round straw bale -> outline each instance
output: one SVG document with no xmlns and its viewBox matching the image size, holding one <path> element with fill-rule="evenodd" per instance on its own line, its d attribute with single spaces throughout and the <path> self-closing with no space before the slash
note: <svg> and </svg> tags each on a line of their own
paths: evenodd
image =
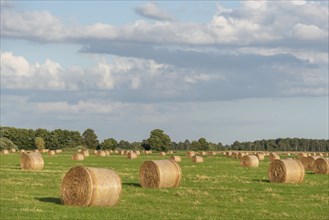
<svg viewBox="0 0 329 220">
<path fill-rule="evenodd" d="M 11 153 L 15 153 L 16 151 L 17 150 L 13 148 L 9 151 L 11 151 Z"/>
<path fill-rule="evenodd" d="M 208 152 L 202 151 L 200 153 L 201 156 L 206 156 L 208 154 L 206 153 Z"/>
<path fill-rule="evenodd" d="M 167 152 L 167 154 L 171 154 L 175 153 L 171 150 Z"/>
<path fill-rule="evenodd" d="M 77 153 L 72 155 L 72 160 L 77 160 L 81 161 L 84 160 L 84 155 L 81 153 Z"/>
<path fill-rule="evenodd" d="M 196 163 L 200 163 L 204 162 L 204 160 L 202 156 L 198 156 L 194 155 L 191 159 L 192 159 L 192 162 Z"/>
<path fill-rule="evenodd" d="M 82 149 L 78 149 L 78 151 L 76 152 L 81 153 L 82 151 Z"/>
<path fill-rule="evenodd" d="M 89 150 L 83 150 L 82 153 L 84 156 L 85 157 L 89 157 Z"/>
<path fill-rule="evenodd" d="M 317 151 L 316 156 L 323 156 L 323 153 L 319 152 L 318 153 Z"/>
<path fill-rule="evenodd" d="M 300 159 L 306 171 L 307 170 L 313 171 L 313 166 L 315 162 L 316 159 L 320 158 L 320 156 L 307 156 L 309 157 L 305 157 Z"/>
<path fill-rule="evenodd" d="M 305 174 L 304 168 L 302 164 L 299 160 L 289 159 L 280 159 L 282 160 L 277 159 L 279 160 L 274 160 L 270 163 L 268 171 L 268 174 L 270 182 L 285 183 L 298 183 L 303 182 Z"/>
<path fill-rule="evenodd" d="M 248 155 L 246 152 L 239 152 L 237 156 L 237 159 L 241 159 L 243 156 Z"/>
<path fill-rule="evenodd" d="M 128 158 L 131 159 L 136 159 L 138 157 L 136 153 L 134 152 L 129 152 L 127 155 Z"/>
<path fill-rule="evenodd" d="M 270 161 L 279 160 L 280 158 L 280 156 L 278 154 L 274 153 L 270 153 L 269 156 Z"/>
<path fill-rule="evenodd" d="M 1 151 L 1 154 L 9 154 L 9 151 L 6 149 L 5 149 Z"/>
<path fill-rule="evenodd" d="M 176 162 L 180 162 L 181 161 L 181 157 L 179 156 L 171 156 L 170 159 L 175 161 Z"/>
<path fill-rule="evenodd" d="M 210 151 L 206 153 L 210 156 L 215 156 L 217 153 L 214 151 Z"/>
<path fill-rule="evenodd" d="M 103 168 L 95 168 L 89 167 L 77 166 L 70 169 L 65 175 L 62 181 L 61 186 L 61 196 L 62 200 L 65 205 L 84 206 L 112 206 L 116 205 L 119 201 L 122 187 L 121 179 L 117 173 L 112 170 Z"/>
<path fill-rule="evenodd" d="M 140 170 L 140 183 L 142 187 L 147 188 L 169 188 L 178 187 L 180 183 L 181 179 L 181 169 L 179 165 L 175 161 L 171 160 L 154 160 L 152 161 L 146 161 L 141 165 Z"/>
<path fill-rule="evenodd" d="M 160 152 L 160 156 L 166 156 L 166 152 Z"/>
<path fill-rule="evenodd" d="M 243 156 L 240 160 L 240 162 L 241 166 L 246 167 L 258 167 L 259 165 L 259 160 L 257 156 L 253 155 L 247 155 Z"/>
<path fill-rule="evenodd" d="M 134 153 L 138 156 L 142 153 L 138 150 L 134 150 Z"/>
<path fill-rule="evenodd" d="M 105 150 L 105 152 L 106 156 L 110 156 L 110 151 L 109 150 Z"/>
<path fill-rule="evenodd" d="M 232 153 L 233 152 L 226 152 L 225 156 L 226 154 L 226 157 L 231 157 Z"/>
<path fill-rule="evenodd" d="M 314 163 L 313 167 L 313 171 L 317 174 L 329 174 L 329 158 L 323 158 L 319 157 L 321 158 L 317 158 Z"/>
<path fill-rule="evenodd" d="M 31 170 L 40 170 L 44 168 L 44 161 L 40 153 L 38 152 L 32 152 L 30 153 L 22 153 L 20 159 L 20 165 L 22 169 Z"/>
<path fill-rule="evenodd" d="M 41 153 L 47 153 L 49 149 L 43 149 L 42 148 Z"/>
<path fill-rule="evenodd" d="M 60 149 L 56 149 L 55 152 L 57 154 L 62 152 L 62 150 Z"/>
<path fill-rule="evenodd" d="M 261 161 L 265 159 L 265 155 L 262 153 L 257 153 L 256 155 L 259 161 Z"/>
<path fill-rule="evenodd" d="M 93 151 L 94 155 L 98 155 L 98 150 L 95 150 Z"/>
<path fill-rule="evenodd" d="M 49 156 L 53 156 L 56 155 L 55 151 L 53 150 L 49 150 L 48 153 Z"/>
<path fill-rule="evenodd" d="M 105 151 L 101 150 L 97 152 L 97 156 L 101 157 L 105 157 L 106 155 Z"/>
<path fill-rule="evenodd" d="M 38 149 L 34 149 L 33 152 L 39 152 L 39 150 Z"/>
<path fill-rule="evenodd" d="M 307 157 L 308 156 L 307 153 L 301 152 L 299 153 L 298 154 L 298 158 L 301 159 L 303 157 Z"/>
<path fill-rule="evenodd" d="M 193 157 L 195 154 L 195 152 L 193 151 L 187 151 L 186 154 L 187 157 Z"/>
</svg>

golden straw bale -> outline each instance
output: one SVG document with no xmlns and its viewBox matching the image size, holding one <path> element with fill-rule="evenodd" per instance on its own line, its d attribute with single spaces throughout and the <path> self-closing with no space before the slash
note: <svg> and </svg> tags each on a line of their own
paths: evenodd
<svg viewBox="0 0 329 220">
<path fill-rule="evenodd" d="M 72 160 L 77 160 L 81 161 L 84 160 L 84 155 L 81 153 L 77 153 L 72 155 Z"/>
<path fill-rule="evenodd" d="M 171 154 L 175 153 L 171 150 L 167 152 L 167 154 Z"/>
<path fill-rule="evenodd" d="M 82 153 L 84 156 L 85 157 L 89 157 L 89 150 L 83 150 Z"/>
<path fill-rule="evenodd" d="M 192 162 L 196 163 L 200 163 L 204 162 L 204 160 L 202 156 L 198 156 L 194 155 L 191 159 L 192 159 Z"/>
<path fill-rule="evenodd" d="M 9 151 L 12 153 L 15 153 L 16 151 L 17 150 L 13 148 Z"/>
<path fill-rule="evenodd" d="M 55 152 L 56 154 L 61 153 L 62 153 L 62 150 L 60 149 L 56 149 Z"/>
<path fill-rule="evenodd" d="M 187 157 L 193 157 L 195 154 L 195 152 L 193 151 L 187 151 L 186 154 Z"/>
<path fill-rule="evenodd" d="M 181 157 L 179 156 L 171 156 L 170 159 L 175 161 L 176 162 L 181 162 Z"/>
<path fill-rule="evenodd" d="M 106 152 L 102 150 L 101 150 L 97 152 L 97 156 L 101 157 L 105 157 L 106 156 Z"/>
<path fill-rule="evenodd" d="M 81 153 L 82 151 L 82 149 L 78 149 L 78 151 L 76 152 Z"/>
<path fill-rule="evenodd" d="M 109 150 L 105 150 L 105 152 L 106 156 L 110 156 L 110 151 Z"/>
<path fill-rule="evenodd" d="M 237 159 L 240 159 L 244 156 L 249 154 L 245 152 L 239 152 L 237 155 Z"/>
<path fill-rule="evenodd" d="M 1 154 L 9 154 L 9 151 L 6 149 L 5 149 L 1 151 Z"/>
<path fill-rule="evenodd" d="M 178 187 L 180 183 L 181 179 L 181 169 L 179 165 L 175 161 L 171 160 L 154 160 L 152 161 L 146 161 L 141 165 L 140 170 L 140 182 L 142 187 L 147 188 L 169 188 Z"/>
<path fill-rule="evenodd" d="M 98 155 L 98 150 L 95 150 L 93 151 L 94 155 Z"/>
<path fill-rule="evenodd" d="M 214 151 L 210 151 L 206 153 L 210 156 L 215 156 L 217 153 Z"/>
<path fill-rule="evenodd" d="M 141 152 L 138 150 L 134 150 L 133 152 L 138 156 L 140 156 Z"/>
<path fill-rule="evenodd" d="M 226 157 L 231 157 L 232 156 L 232 152 L 226 152 L 225 156 L 226 154 Z"/>
<path fill-rule="evenodd" d="M 130 159 L 136 159 L 138 157 L 136 153 L 131 151 L 127 154 L 127 157 Z"/>
<path fill-rule="evenodd" d="M 265 159 L 265 155 L 262 153 L 257 153 L 256 155 L 259 161 L 261 161 Z"/>
<path fill-rule="evenodd" d="M 274 153 L 270 153 L 269 156 L 270 161 L 279 160 L 280 158 L 280 156 L 278 154 Z"/>
<path fill-rule="evenodd" d="M 208 152 L 202 151 L 200 153 L 201 156 L 206 156 L 208 154 L 206 153 Z"/>
<path fill-rule="evenodd" d="M 160 154 L 158 155 L 162 156 L 166 156 L 166 152 L 160 152 Z"/>
<path fill-rule="evenodd" d="M 298 153 L 298 158 L 301 159 L 303 157 L 307 157 L 308 156 L 307 153 L 303 152 L 299 152 L 301 153 Z"/>
<path fill-rule="evenodd" d="M 89 167 L 77 166 L 70 169 L 65 175 L 62 181 L 61 186 L 61 196 L 62 200 L 65 205 L 84 206 L 112 206 L 116 205 L 119 201 L 122 189 L 122 184 L 121 179 L 117 173 L 112 170 L 103 168 L 95 168 Z"/>
<path fill-rule="evenodd" d="M 39 150 L 38 149 L 34 149 L 33 152 L 39 152 Z"/>
<path fill-rule="evenodd" d="M 44 161 L 40 153 L 38 152 L 32 152 L 30 153 L 22 153 L 20 159 L 20 165 L 22 169 L 29 170 L 42 170 L 44 167 Z"/>
<path fill-rule="evenodd" d="M 321 158 L 318 156 L 307 156 L 309 157 L 304 157 L 299 160 L 301 161 L 303 165 L 305 170 L 313 171 L 313 166 L 315 162 L 316 159 Z"/>
<path fill-rule="evenodd" d="M 323 156 L 323 153 L 319 152 L 317 152 L 315 156 Z"/>
<path fill-rule="evenodd" d="M 57 154 L 56 153 L 54 150 L 49 150 L 48 153 L 49 156 L 53 156 Z"/>
<path fill-rule="evenodd" d="M 299 183 L 303 182 L 305 174 L 305 172 L 304 168 L 302 164 L 299 160 L 289 159 L 280 159 L 282 160 L 277 159 L 272 161 L 269 166 L 268 173 L 269 178 L 270 182 L 285 183 Z"/>
<path fill-rule="evenodd" d="M 328 176 L 329 172 L 329 158 L 322 158 L 320 157 L 316 159 L 313 166 L 313 171 L 317 174 L 327 174 Z"/>
<path fill-rule="evenodd" d="M 246 167 L 258 167 L 259 165 L 259 160 L 257 156 L 253 155 L 247 155 L 243 156 L 240 160 L 240 162 L 241 166 Z"/>
</svg>

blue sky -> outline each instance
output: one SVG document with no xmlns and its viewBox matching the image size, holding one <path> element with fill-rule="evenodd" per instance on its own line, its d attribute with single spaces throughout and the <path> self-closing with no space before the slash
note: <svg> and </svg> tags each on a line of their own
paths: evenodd
<svg viewBox="0 0 329 220">
<path fill-rule="evenodd" d="M 150 130 L 157 128 L 163 129 L 175 141 L 194 140 L 204 137 L 209 141 L 230 144 L 236 140 L 243 141 L 284 137 L 298 137 L 328 139 L 328 1 L 303 1 L 294 1 L 82 1 L 1 1 L 1 125 L 28 128 L 66 129 L 83 131 L 87 128 L 93 128 L 101 140 L 112 137 L 118 140 L 139 141 L 148 138 Z"/>
</svg>

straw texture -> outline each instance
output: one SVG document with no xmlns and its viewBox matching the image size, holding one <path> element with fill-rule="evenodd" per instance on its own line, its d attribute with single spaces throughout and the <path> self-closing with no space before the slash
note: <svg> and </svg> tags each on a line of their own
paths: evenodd
<svg viewBox="0 0 329 220">
<path fill-rule="evenodd" d="M 204 160 L 202 156 L 195 156 L 197 155 L 194 156 L 190 159 L 192 159 L 192 162 L 196 163 L 200 163 L 204 162 Z"/>
<path fill-rule="evenodd" d="M 305 174 L 305 172 L 304 168 L 302 164 L 299 160 L 289 159 L 282 159 L 280 160 L 273 160 L 270 164 L 268 171 L 268 174 L 270 182 L 285 183 L 299 183 L 303 182 Z"/>
<path fill-rule="evenodd" d="M 181 157 L 179 156 L 171 156 L 170 159 L 176 162 L 181 162 Z"/>
<path fill-rule="evenodd" d="M 121 179 L 113 170 L 101 168 L 96 168 L 77 166 L 70 169 L 65 175 L 62 181 L 61 186 L 61 196 L 62 200 L 65 205 L 84 206 L 112 206 L 116 205 L 119 201 L 121 193 L 122 188 L 122 184 Z"/>
<path fill-rule="evenodd" d="M 180 167 L 175 161 L 171 160 L 155 160 L 151 161 L 145 161 L 140 168 L 140 182 L 142 187 L 147 188 L 169 188 L 178 187 L 180 183 L 181 179 L 181 169 Z"/>
<path fill-rule="evenodd" d="M 20 165 L 22 169 L 29 170 L 42 170 L 44 167 L 44 161 L 40 153 L 38 152 L 32 152 L 30 153 L 22 153 L 20 159 Z"/>
<path fill-rule="evenodd" d="M 323 158 L 319 157 L 321 158 L 316 159 L 314 163 L 313 170 L 316 174 L 327 174 L 328 176 L 329 172 L 329 158 Z"/>
<path fill-rule="evenodd" d="M 77 153 L 72 155 L 72 160 L 77 160 L 81 161 L 84 160 L 84 155 L 81 153 Z"/>
<path fill-rule="evenodd" d="M 247 155 L 243 156 L 240 160 L 240 162 L 241 166 L 246 167 L 258 167 L 259 165 L 259 160 L 257 156 L 253 155 Z"/>
</svg>

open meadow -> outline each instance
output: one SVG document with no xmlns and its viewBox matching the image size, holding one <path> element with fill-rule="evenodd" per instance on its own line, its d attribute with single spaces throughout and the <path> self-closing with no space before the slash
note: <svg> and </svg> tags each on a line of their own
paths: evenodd
<svg viewBox="0 0 329 220">
<path fill-rule="evenodd" d="M 270 163 L 267 156 L 256 168 L 241 167 L 239 159 L 228 158 L 222 155 L 210 156 L 204 156 L 204 163 L 192 163 L 191 158 L 187 158 L 185 152 L 179 152 L 174 155 L 180 155 L 183 161 L 179 162 L 182 172 L 182 180 L 180 186 L 176 188 L 156 189 L 150 189 L 142 188 L 139 182 L 139 169 L 144 161 L 153 160 L 169 159 L 171 155 L 161 156 L 157 153 L 147 155 L 143 154 L 136 159 L 129 159 L 124 155 L 112 155 L 105 157 L 98 157 L 92 154 L 83 161 L 76 161 L 71 159 L 73 152 L 67 151 L 53 156 L 43 155 L 45 166 L 43 170 L 37 171 L 28 171 L 20 169 L 20 153 L 15 153 L 0 155 L 1 163 L 0 173 L 1 181 L 1 219 L 304 219 L 329 219 L 329 175 L 317 175 L 307 170 L 302 184 L 290 184 L 270 183 L 267 172 Z M 117 172 L 122 181 L 122 193 L 119 203 L 113 207 L 79 207 L 63 205 L 60 198 L 60 186 L 62 178 L 68 170 L 77 165 L 92 167 L 108 168 Z"/>
</svg>

